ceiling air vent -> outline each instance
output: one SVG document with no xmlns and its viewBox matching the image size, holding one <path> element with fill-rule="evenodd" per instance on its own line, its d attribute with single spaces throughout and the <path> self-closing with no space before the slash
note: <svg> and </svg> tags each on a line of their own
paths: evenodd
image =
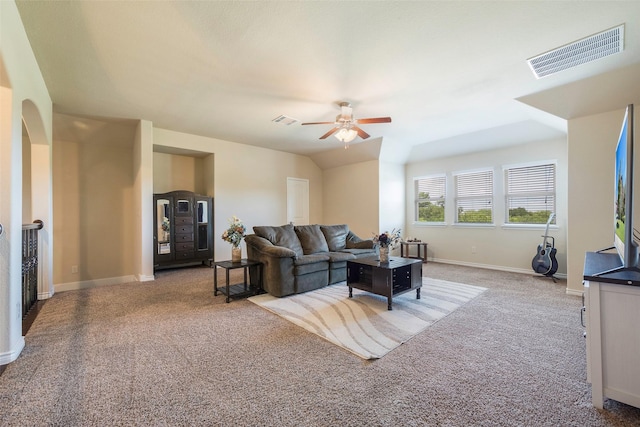
<svg viewBox="0 0 640 427">
<path fill-rule="evenodd" d="M 282 115 L 273 119 L 272 121 L 276 123 L 280 123 L 288 126 L 294 123 L 298 122 L 298 120 L 284 115 Z"/>
<path fill-rule="evenodd" d="M 622 51 L 624 47 L 624 24 L 619 26 L 571 43 L 564 46 L 531 58 L 527 61 L 535 76 L 539 78 L 551 75 L 561 71 L 611 55 Z"/>
</svg>

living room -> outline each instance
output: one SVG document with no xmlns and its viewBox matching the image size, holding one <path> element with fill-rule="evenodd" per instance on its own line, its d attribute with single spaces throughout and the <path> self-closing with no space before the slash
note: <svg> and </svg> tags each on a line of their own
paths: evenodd
<svg viewBox="0 0 640 427">
<path fill-rule="evenodd" d="M 171 129 L 144 115 L 129 117 L 81 110 L 65 111 L 57 102 L 58 88 L 49 85 L 20 16 L 20 8 L 12 2 L 2 2 L 2 119 L 0 164 L 3 200 L 0 216 L 5 231 L 0 238 L 2 261 L 0 289 L 4 295 L 0 325 L 2 364 L 16 360 L 25 344 L 20 332 L 19 293 L 20 248 L 17 225 L 25 222 L 25 213 L 44 221 L 41 298 L 45 299 L 60 291 L 154 279 L 151 230 L 147 225 L 152 215 L 151 194 L 176 189 L 196 190 L 214 197 L 214 252 L 216 261 L 230 257 L 230 246 L 219 238 L 232 214 L 240 216 L 248 226 L 286 224 L 286 177 L 309 179 L 309 222 L 331 224 L 346 223 L 363 238 L 387 229 L 402 228 L 402 234 L 429 242 L 429 261 L 513 273 L 527 273 L 545 227 L 503 227 L 504 203 L 501 185 L 504 167 L 550 161 L 557 165 L 556 223 L 551 230 L 558 252 L 559 274 L 562 293 L 581 296 L 584 253 L 611 245 L 611 204 L 594 202 L 594 195 L 613 200 L 613 161 L 607 161 L 615 146 L 626 104 L 640 104 L 640 86 L 635 78 L 640 71 L 635 23 L 639 5 L 628 2 L 611 7 L 605 2 L 596 2 L 581 12 L 594 19 L 593 30 L 579 32 L 562 43 L 626 22 L 625 52 L 586 66 L 590 70 L 584 78 L 570 70 L 553 82 L 542 82 L 539 90 L 521 91 L 517 104 L 547 124 L 549 137 L 531 140 L 528 121 L 519 123 L 520 139 L 514 144 L 433 156 L 440 148 L 431 144 L 404 149 L 405 160 L 394 157 L 402 150 L 397 140 L 386 136 L 386 127 L 401 126 L 414 131 L 415 124 L 388 110 L 364 110 L 371 94 L 355 96 L 357 114 L 393 116 L 393 123 L 368 126 L 374 138 L 353 144 L 347 150 L 333 140 L 332 149 L 302 154 L 227 139 L 222 130 L 217 137 Z M 448 216 L 446 225 L 416 224 L 414 180 L 422 176 L 473 170 L 490 167 L 495 175 L 494 227 L 456 227 Z M 498 139 L 486 129 L 467 129 L 463 113 L 450 127 L 452 132 L 437 139 L 442 146 L 468 147 L 462 140 Z M 25 202 L 22 173 L 24 121 L 30 154 L 32 176 L 29 202 Z M 325 113 L 299 118 L 304 121 L 331 119 L 335 108 L 329 105 Z M 280 113 L 299 114 L 269 107 L 261 118 L 267 124 Z M 329 129 L 307 126 L 310 144 Z M 188 102 L 179 100 L 173 110 L 176 115 L 188 110 Z M 468 87 L 461 103 L 473 103 L 474 87 Z M 399 79 L 395 75 L 392 82 L 379 85 L 398 90 Z M 293 127 L 278 127 L 282 141 Z M 241 97 L 236 111 L 242 111 L 248 101 Z M 607 96 L 593 88 L 611 88 Z M 111 65 L 97 60 L 107 73 Z M 411 108 L 421 110 L 421 103 L 416 100 Z M 313 100 L 324 99 L 310 89 Z M 439 94 L 431 93 L 420 96 L 426 100 Z M 425 123 L 439 120 L 436 112 Z M 597 21 L 592 16 L 601 14 L 607 18 Z M 522 55 L 522 68 L 530 55 Z M 453 101 L 442 102 L 443 111 Z M 195 116 L 207 115 L 198 109 Z M 77 97 L 87 96 L 81 89 Z"/>
</svg>

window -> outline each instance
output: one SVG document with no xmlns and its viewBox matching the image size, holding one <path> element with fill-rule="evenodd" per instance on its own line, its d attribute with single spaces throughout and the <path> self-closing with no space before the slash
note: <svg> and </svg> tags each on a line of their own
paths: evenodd
<svg viewBox="0 0 640 427">
<path fill-rule="evenodd" d="M 512 224 L 546 224 L 551 213 L 555 213 L 556 189 L 556 165 L 552 163 L 537 165 L 505 168 L 506 222 Z"/>
<path fill-rule="evenodd" d="M 443 223 L 445 219 L 446 175 L 433 176 L 415 179 L 415 201 L 416 205 L 415 212 L 415 220 L 418 222 L 436 222 Z"/>
<path fill-rule="evenodd" d="M 454 175 L 456 212 L 456 223 L 483 224 L 493 224 L 493 170 L 486 170 L 477 172 L 461 173 Z"/>
</svg>

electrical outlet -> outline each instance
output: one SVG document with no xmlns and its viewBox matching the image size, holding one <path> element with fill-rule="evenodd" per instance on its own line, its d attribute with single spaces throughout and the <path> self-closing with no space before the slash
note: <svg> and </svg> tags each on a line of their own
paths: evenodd
<svg viewBox="0 0 640 427">
<path fill-rule="evenodd" d="M 79 266 L 75 265 L 71 267 L 71 273 L 74 274 L 78 273 L 78 267 Z"/>
<path fill-rule="evenodd" d="M 474 254 L 476 253 L 476 246 L 472 246 L 471 249 L 471 253 Z"/>
</svg>

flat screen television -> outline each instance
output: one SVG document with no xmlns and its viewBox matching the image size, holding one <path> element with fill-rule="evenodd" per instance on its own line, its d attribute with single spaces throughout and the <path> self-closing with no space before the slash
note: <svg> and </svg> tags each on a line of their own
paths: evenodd
<svg viewBox="0 0 640 427">
<path fill-rule="evenodd" d="M 638 265 L 638 245 L 634 238 L 633 209 L 634 135 L 633 129 L 634 125 L 634 111 L 633 104 L 629 104 L 626 109 L 615 153 L 615 178 L 614 201 L 614 245 L 621 260 L 622 267 L 618 270 L 627 269 L 635 269 Z"/>
</svg>

